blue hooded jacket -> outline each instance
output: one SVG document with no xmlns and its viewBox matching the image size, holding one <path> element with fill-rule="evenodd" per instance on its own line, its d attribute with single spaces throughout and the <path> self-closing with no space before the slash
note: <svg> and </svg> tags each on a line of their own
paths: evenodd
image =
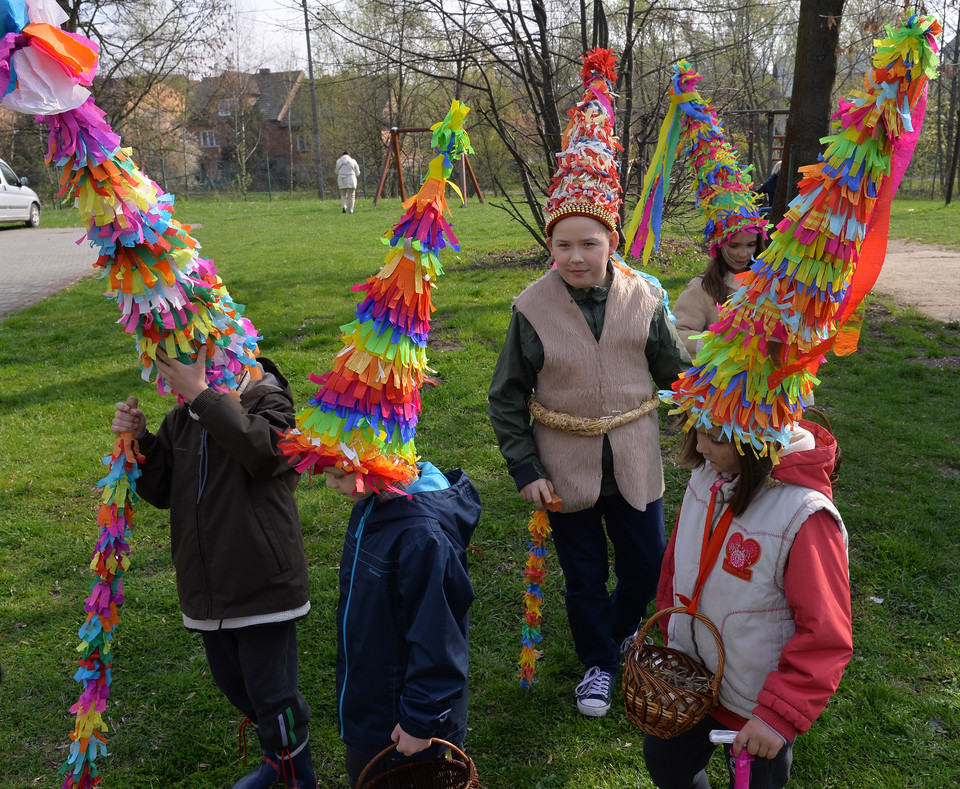
<svg viewBox="0 0 960 789">
<path fill-rule="evenodd" d="M 462 469 L 444 475 L 429 463 L 421 466 L 421 478 L 408 489 L 409 496 L 375 497 L 356 503 L 352 512 L 341 561 L 338 615 L 337 698 L 341 737 L 347 746 L 371 755 L 391 744 L 391 734 L 397 723 L 410 735 L 419 738 L 439 737 L 457 743 L 464 741 L 467 720 L 469 640 L 468 611 L 475 596 L 467 572 L 466 548 L 479 521 L 481 506 L 477 490 Z"/>
</svg>

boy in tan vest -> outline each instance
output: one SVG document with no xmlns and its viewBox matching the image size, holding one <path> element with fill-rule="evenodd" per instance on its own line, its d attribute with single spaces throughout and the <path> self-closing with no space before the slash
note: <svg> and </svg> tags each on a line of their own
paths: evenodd
<svg viewBox="0 0 960 789">
<path fill-rule="evenodd" d="M 546 236 L 556 267 L 524 290 L 517 299 L 489 392 L 490 419 L 512 476 L 522 497 L 541 510 L 562 499 L 561 510 L 548 515 L 566 585 L 565 604 L 577 654 L 587 671 L 576 692 L 579 711 L 586 716 L 602 717 L 610 707 L 613 683 L 620 659 L 620 644 L 634 632 L 656 590 L 665 542 L 662 497 L 664 487 L 659 445 L 656 386 L 666 390 L 691 362 L 670 320 L 657 285 L 625 265 L 617 253 L 620 188 L 612 153 L 619 146 L 612 134 L 613 57 L 607 50 L 595 50 L 584 57 L 583 77 L 586 93 L 574 111 L 564 136 L 565 146 L 546 207 Z M 612 595 L 608 593 L 608 536 L 614 547 L 617 584 Z M 570 431 L 585 419 L 594 423 L 592 434 Z"/>
</svg>

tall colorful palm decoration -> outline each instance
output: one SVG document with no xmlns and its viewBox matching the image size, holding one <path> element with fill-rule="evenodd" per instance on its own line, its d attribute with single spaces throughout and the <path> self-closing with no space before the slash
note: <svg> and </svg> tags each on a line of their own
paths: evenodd
<svg viewBox="0 0 960 789">
<path fill-rule="evenodd" d="M 866 74 L 863 88 L 842 99 L 834 120 L 835 130 L 819 163 L 801 169 L 799 192 L 771 238 L 771 243 L 741 280 L 741 286 L 722 308 L 718 322 L 711 326 L 693 366 L 673 386 L 672 400 L 689 414 L 685 428 L 719 426 L 738 448 L 777 459 L 779 447 L 789 444 L 791 432 L 816 381 L 815 374 L 827 350 L 846 354 L 855 350 L 857 333 L 850 318 L 875 281 L 885 255 L 890 205 L 911 157 L 923 122 L 928 81 L 935 76 L 938 61 L 936 39 L 942 28 L 934 17 L 914 14 L 896 27 L 887 26 L 887 38 L 877 41 L 872 70 Z"/>
<path fill-rule="evenodd" d="M 230 297 L 212 261 L 199 256 L 200 245 L 174 217 L 173 197 L 142 173 L 89 94 L 99 59 L 94 42 L 58 28 L 68 17 L 54 0 L 0 0 L 0 105 L 32 115 L 49 130 L 47 161 L 62 167 L 60 196 L 74 197 L 87 225 L 86 237 L 99 255 L 95 265 L 107 283 L 107 298 L 115 301 L 120 312 L 119 324 L 137 340 L 138 365 L 145 380 L 151 379 L 158 349 L 185 363 L 205 354 L 207 384 L 233 393 L 244 370 L 254 379 L 260 378 L 256 329 Z M 132 524 L 138 456 L 130 437 L 118 441 L 107 463 L 111 471 L 100 481 L 103 491 L 99 520 L 101 531 L 90 563 L 98 577 L 85 604 L 86 619 L 79 632 L 81 656 L 75 678 L 85 689 L 72 709 L 77 719 L 64 772 L 64 789 L 87 789 L 101 782 L 95 759 L 106 754 L 104 711 L 109 692 L 113 657 L 112 637 L 119 621 L 118 608 L 123 602 L 121 577 L 130 564 L 126 539 Z M 170 390 L 159 375 L 155 383 L 162 394 Z"/>
<path fill-rule="evenodd" d="M 378 273 L 353 289 L 367 293 L 357 306 L 354 321 L 341 327 L 342 347 L 330 372 L 310 378 L 322 388 L 310 399 L 310 406 L 297 413 L 297 425 L 281 443 L 281 449 L 292 458 L 299 472 L 321 472 L 331 465 L 356 475 L 358 491 L 396 489 L 415 477 L 417 454 L 414 440 L 420 407 L 420 390 L 428 374 L 426 350 L 432 307 L 431 292 L 443 271 L 438 254 L 446 247 L 460 248 L 446 217 L 449 211 L 444 194 L 448 181 L 455 160 L 473 151 L 462 123 L 470 109 L 455 100 L 445 119 L 432 127 L 432 145 L 440 150 L 429 166 L 428 176 L 418 194 L 403 203 L 404 216 L 381 240 L 388 248 L 384 264 Z"/>
</svg>

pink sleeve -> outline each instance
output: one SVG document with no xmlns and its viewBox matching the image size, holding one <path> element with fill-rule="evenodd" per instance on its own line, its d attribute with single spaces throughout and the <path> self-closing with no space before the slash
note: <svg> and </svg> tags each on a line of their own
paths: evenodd
<svg viewBox="0 0 960 789">
<path fill-rule="evenodd" d="M 674 603 L 674 571 L 675 545 L 679 520 L 679 514 L 665 551 L 661 566 L 658 584 L 656 607 L 658 611 L 665 608 L 672 607 Z M 661 630 L 666 639 L 669 617 L 662 617 L 656 624 Z"/>
<path fill-rule="evenodd" d="M 785 571 L 785 593 L 796 622 L 795 634 L 784 647 L 777 670 L 768 675 L 760 692 L 754 714 L 789 740 L 808 730 L 837 689 L 844 670 L 852 655 L 852 627 L 847 553 L 838 524 L 827 511 L 820 510 L 809 517 L 799 531 L 792 547 Z"/>
</svg>

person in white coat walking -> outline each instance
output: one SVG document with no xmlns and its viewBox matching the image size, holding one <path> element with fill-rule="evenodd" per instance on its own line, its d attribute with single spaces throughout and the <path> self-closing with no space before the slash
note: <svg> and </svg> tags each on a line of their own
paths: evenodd
<svg viewBox="0 0 960 789">
<path fill-rule="evenodd" d="M 335 167 L 341 199 L 342 213 L 353 213 L 355 197 L 360 168 L 357 162 L 350 156 L 349 152 L 345 151 L 337 161 Z"/>
</svg>

